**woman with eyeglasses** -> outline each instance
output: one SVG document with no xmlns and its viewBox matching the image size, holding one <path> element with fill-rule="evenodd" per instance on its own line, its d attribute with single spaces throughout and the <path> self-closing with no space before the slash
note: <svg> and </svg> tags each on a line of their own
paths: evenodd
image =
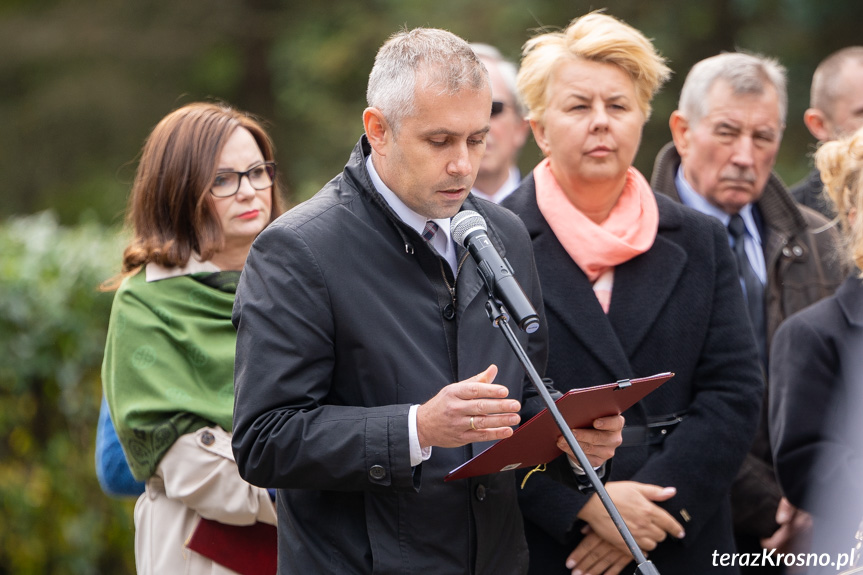
<svg viewBox="0 0 863 575">
<path fill-rule="evenodd" d="M 121 274 L 105 283 L 105 289 L 115 290 L 102 371 L 104 389 L 114 424 L 134 477 L 146 482 L 146 491 L 138 500 L 134 511 L 136 567 L 139 574 L 190 573 L 230 573 L 234 572 L 183 546 L 203 518 L 229 525 L 276 524 L 276 510 L 267 490 L 249 485 L 240 476 L 231 449 L 234 356 L 236 335 L 231 319 L 235 288 L 253 240 L 282 210 L 271 141 L 259 123 L 247 115 L 222 104 L 194 103 L 170 113 L 154 129 L 145 143 L 132 189 L 126 219 L 133 238 L 124 251 Z"/>
</svg>

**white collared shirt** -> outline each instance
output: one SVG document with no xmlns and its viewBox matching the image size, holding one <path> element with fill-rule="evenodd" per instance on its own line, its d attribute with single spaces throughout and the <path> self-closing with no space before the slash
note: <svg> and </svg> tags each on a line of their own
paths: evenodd
<svg viewBox="0 0 863 575">
<path fill-rule="evenodd" d="M 428 218 L 417 213 L 409 207 L 391 190 L 387 187 L 378 174 L 373 164 L 371 156 L 366 159 L 366 166 L 373 184 L 376 189 L 401 220 L 422 235 Z M 457 254 L 455 244 L 452 239 L 450 226 L 451 218 L 432 220 L 440 227 L 432 240 L 432 246 L 449 264 L 455 276 L 457 269 Z"/>
<path fill-rule="evenodd" d="M 517 189 L 521 182 L 521 176 L 520 172 L 516 166 L 511 166 L 507 180 L 503 184 L 497 191 L 490 195 L 482 191 L 475 187 L 472 188 L 471 192 L 478 197 L 496 203 L 500 203 Z"/>
</svg>

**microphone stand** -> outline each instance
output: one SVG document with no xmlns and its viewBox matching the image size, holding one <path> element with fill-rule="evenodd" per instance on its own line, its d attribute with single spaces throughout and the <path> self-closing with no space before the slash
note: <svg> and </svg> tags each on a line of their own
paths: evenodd
<svg viewBox="0 0 863 575">
<path fill-rule="evenodd" d="M 522 364 L 529 378 L 541 396 L 580 465 L 586 474 L 637 564 L 635 575 L 660 575 L 655 566 L 645 558 L 592 466 L 566 423 L 532 363 L 514 333 L 510 325 L 508 316 L 494 296 L 493 284 L 489 285 L 488 278 L 480 272 L 486 284 L 489 294 L 486 310 L 493 326 L 499 328 Z"/>
</svg>

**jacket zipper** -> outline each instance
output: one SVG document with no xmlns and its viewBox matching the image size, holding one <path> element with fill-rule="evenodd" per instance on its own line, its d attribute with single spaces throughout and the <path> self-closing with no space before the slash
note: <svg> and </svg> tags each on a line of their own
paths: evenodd
<svg viewBox="0 0 863 575">
<path fill-rule="evenodd" d="M 447 276 L 445 272 L 444 264 L 444 260 L 441 258 L 439 258 L 441 273 L 446 286 L 451 296 L 453 306 L 456 307 L 456 299 L 455 286 L 452 286 L 448 280 Z M 463 265 L 467 259 L 469 254 L 466 250 L 458 264 L 457 269 L 455 274 L 456 278 L 460 272 Z"/>
</svg>

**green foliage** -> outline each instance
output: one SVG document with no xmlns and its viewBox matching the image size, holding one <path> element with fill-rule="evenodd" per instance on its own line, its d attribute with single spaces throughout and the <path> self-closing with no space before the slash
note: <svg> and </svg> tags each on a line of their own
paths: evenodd
<svg viewBox="0 0 863 575">
<path fill-rule="evenodd" d="M 100 367 L 112 295 L 98 292 L 97 286 L 119 268 L 120 250 L 124 242 L 116 229 L 107 229 L 92 221 L 71 229 L 59 226 L 54 215 L 44 212 L 33 216 L 10 219 L 0 226 L 0 350 L 6 355 L 0 365 L 0 483 L 0 573 L 32 574 L 134 573 L 132 503 L 109 500 L 100 490 L 94 471 L 94 442 L 101 392 Z"/>
<path fill-rule="evenodd" d="M 687 72 L 697 60 L 731 49 L 754 51 L 777 57 L 789 70 L 789 118 L 775 169 L 790 184 L 808 173 L 814 141 L 801 121 L 807 107 L 811 75 L 820 59 L 842 46 L 858 44 L 863 5 L 859 0 L 712 0 L 704 3 L 685 0 L 624 1 L 560 0 L 434 0 L 329 0 L 325 2 L 297 2 L 293 0 L 209 0 L 110 2 L 103 0 L 9 0 L 0 3 L 0 76 L 0 173 L 4 174 L 0 217 L 52 209 L 65 224 L 75 222 L 83 204 L 94 210 L 102 222 L 115 222 L 122 213 L 140 147 L 149 130 L 168 112 L 190 101 L 223 100 L 265 118 L 276 145 L 279 165 L 292 204 L 308 198 L 340 170 L 361 133 L 366 81 L 377 49 L 388 36 L 401 27 L 434 26 L 448 29 L 468 40 L 492 44 L 516 61 L 522 45 L 534 32 L 564 27 L 571 19 L 601 7 L 643 31 L 669 60 L 675 76 L 653 102 L 654 114 L 646 126 L 635 166 L 649 176 L 656 152 L 671 139 L 667 123 Z M 541 158 L 538 148 L 531 141 L 522 153 L 520 167 L 525 173 Z"/>
<path fill-rule="evenodd" d="M 117 231 L 89 221 L 74 229 L 58 226 L 78 222 L 83 208 L 103 222 L 118 222 L 131 186 L 137 154 L 150 129 L 169 111 L 191 101 L 221 99 L 265 118 L 276 145 L 280 173 L 289 187 L 291 204 L 306 199 L 341 169 L 361 132 L 366 83 L 378 46 L 399 27 L 434 26 L 448 29 L 468 40 L 491 43 L 515 61 L 525 40 L 539 29 L 562 28 L 573 18 L 601 7 L 643 31 L 669 60 L 675 76 L 653 102 L 653 116 L 646 126 L 635 165 L 648 176 L 657 150 L 670 139 L 667 122 L 688 69 L 699 60 L 725 50 L 750 50 L 777 57 L 789 70 L 789 112 L 776 170 L 790 183 L 807 173 L 813 140 L 802 124 L 812 72 L 822 57 L 843 46 L 860 43 L 861 0 L 712 0 L 706 3 L 683 0 L 624 1 L 494 0 L 329 0 L 323 3 L 288 0 L 207 0 L 112 2 L 105 0 L 1 0 L 0 5 L 0 196 L 0 353 L 0 504 L 0 573 L 133 573 L 131 503 L 110 500 L 100 492 L 93 469 L 93 440 L 100 395 L 99 369 L 111 296 L 94 288 L 118 268 L 120 242 Z M 519 160 L 523 174 L 539 160 L 539 149 L 529 142 Z M 49 213 L 3 222 L 8 215 L 44 211 Z"/>
</svg>

